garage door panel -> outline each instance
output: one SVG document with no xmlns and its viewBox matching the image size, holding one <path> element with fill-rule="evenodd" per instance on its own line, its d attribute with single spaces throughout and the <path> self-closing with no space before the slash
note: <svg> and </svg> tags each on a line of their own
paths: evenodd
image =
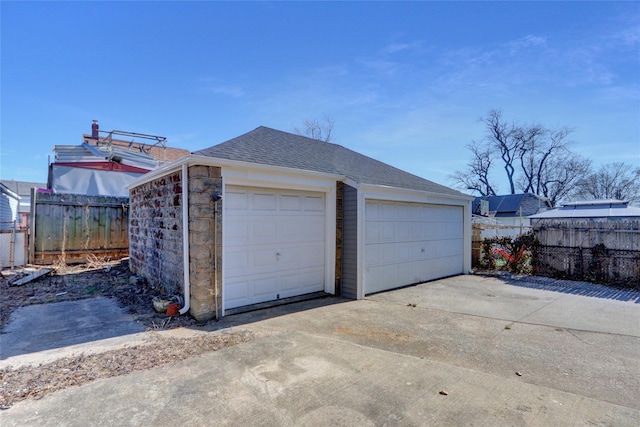
<svg viewBox="0 0 640 427">
<path fill-rule="evenodd" d="M 230 203 L 231 209 L 225 209 L 224 263 L 225 271 L 224 288 L 225 308 L 231 308 L 324 290 L 325 280 L 325 197 L 323 193 L 227 186 L 225 203 Z"/>
<path fill-rule="evenodd" d="M 249 253 L 242 251 L 225 252 L 224 259 L 224 265 L 226 272 L 234 276 L 238 275 L 239 272 L 244 271 L 248 268 L 249 264 Z"/>
<path fill-rule="evenodd" d="M 324 289 L 324 268 L 319 267 L 312 270 L 303 272 L 299 272 L 283 275 L 279 278 L 281 283 L 279 289 L 281 298 L 291 296 L 298 295 L 301 288 L 307 293 L 321 291 Z"/>
<path fill-rule="evenodd" d="M 309 239 L 320 240 L 324 240 L 325 235 L 324 216 L 302 217 L 298 216 L 296 217 L 286 218 L 278 222 L 278 232 L 281 239 L 286 237 L 288 239 L 292 241 L 308 241 Z"/>
<path fill-rule="evenodd" d="M 264 299 L 261 297 L 269 296 L 269 299 L 273 299 L 271 296 L 277 293 L 278 289 L 278 284 L 277 277 L 269 277 L 263 278 L 259 277 L 252 280 L 250 282 L 252 286 L 252 297 L 259 299 Z"/>
<path fill-rule="evenodd" d="M 395 202 L 367 201 L 365 213 L 365 279 L 365 294 L 394 288 L 461 273 L 463 266 L 463 207 Z"/>
<path fill-rule="evenodd" d="M 304 211 L 311 213 L 319 213 L 323 214 L 325 210 L 325 206 L 324 197 L 318 196 L 304 196 Z"/>
<path fill-rule="evenodd" d="M 225 299 L 226 303 L 230 306 L 239 306 L 237 304 L 247 300 L 250 296 L 249 288 L 253 284 L 250 282 L 245 280 L 243 281 L 230 281 L 226 284 L 225 293 Z"/>
<path fill-rule="evenodd" d="M 283 194 L 281 200 L 281 205 L 280 210 L 284 212 L 299 212 L 304 210 L 304 198 L 299 195 Z"/>
<path fill-rule="evenodd" d="M 246 211 L 249 205 L 249 197 L 246 193 L 239 191 L 233 191 L 228 189 L 225 193 L 225 198 L 224 202 L 226 211 L 239 211 L 243 212 Z"/>
</svg>

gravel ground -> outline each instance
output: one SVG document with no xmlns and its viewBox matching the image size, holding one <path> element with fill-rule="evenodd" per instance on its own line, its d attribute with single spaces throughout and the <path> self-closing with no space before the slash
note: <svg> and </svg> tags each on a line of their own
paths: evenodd
<svg viewBox="0 0 640 427">
<path fill-rule="evenodd" d="M 56 391 L 72 386 L 78 386 L 98 379 L 122 375 L 185 359 L 251 340 L 252 336 L 248 333 L 209 333 L 190 338 L 169 338 L 156 335 L 147 343 L 101 353 L 60 359 L 50 363 L 26 367 L 0 369 L 0 409 L 7 409 L 17 402 L 27 399 L 38 399 Z M 10 285 L 25 274 L 8 275 L 5 271 L 0 281 L 0 331 L 9 322 L 11 313 L 22 306 L 73 300 L 103 296 L 117 298 L 118 302 L 151 331 L 156 331 L 184 326 L 204 325 L 187 315 L 169 318 L 164 314 L 154 312 L 152 298 L 159 295 L 159 291 L 131 275 L 128 268 L 128 259 L 114 262 L 101 262 L 95 259 L 92 263 L 71 267 L 59 266 L 49 274 L 22 286 Z"/>
</svg>

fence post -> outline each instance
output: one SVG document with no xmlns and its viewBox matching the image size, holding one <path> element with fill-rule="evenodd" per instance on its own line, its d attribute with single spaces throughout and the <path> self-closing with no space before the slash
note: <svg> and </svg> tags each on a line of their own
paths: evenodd
<svg viewBox="0 0 640 427">
<path fill-rule="evenodd" d="M 16 231 L 16 220 L 14 220 L 13 223 L 11 232 L 10 245 L 10 266 L 12 270 L 15 266 L 15 253 Z"/>
<path fill-rule="evenodd" d="M 36 212 L 37 196 L 37 192 L 34 186 L 31 190 L 31 198 L 30 215 L 29 222 L 30 222 L 27 236 L 29 244 L 29 255 L 26 264 L 34 263 L 35 259 L 35 241 L 36 227 L 35 229 L 36 221 Z"/>
</svg>

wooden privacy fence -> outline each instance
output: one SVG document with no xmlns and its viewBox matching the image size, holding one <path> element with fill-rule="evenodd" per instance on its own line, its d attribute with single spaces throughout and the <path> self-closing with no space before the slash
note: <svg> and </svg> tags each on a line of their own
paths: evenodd
<svg viewBox="0 0 640 427">
<path fill-rule="evenodd" d="M 71 263 L 85 262 L 90 254 L 100 258 L 120 258 L 128 255 L 128 207 L 129 199 L 125 197 L 91 196 L 67 194 L 53 194 L 32 192 L 32 237 L 30 241 L 30 261 L 35 264 L 52 264 L 56 262 Z"/>
<path fill-rule="evenodd" d="M 540 243 L 534 268 L 536 274 L 622 285 L 640 286 L 640 218 L 605 219 L 601 218 L 555 218 L 557 219 L 534 220 L 533 227 L 535 237 Z"/>
</svg>

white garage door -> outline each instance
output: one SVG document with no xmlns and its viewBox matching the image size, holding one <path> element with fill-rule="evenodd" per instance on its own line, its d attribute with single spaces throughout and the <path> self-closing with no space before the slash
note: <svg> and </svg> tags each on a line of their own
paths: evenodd
<svg viewBox="0 0 640 427">
<path fill-rule="evenodd" d="M 324 290 L 325 274 L 325 197 L 323 193 L 227 186 L 224 201 L 224 253 L 223 262 L 225 275 L 224 288 L 225 309 L 231 308 Z"/>
<path fill-rule="evenodd" d="M 374 201 L 367 201 L 365 213 L 365 270 L 364 289 L 366 294 L 422 282 L 438 278 L 463 273 L 463 208 L 453 206 Z"/>
</svg>

